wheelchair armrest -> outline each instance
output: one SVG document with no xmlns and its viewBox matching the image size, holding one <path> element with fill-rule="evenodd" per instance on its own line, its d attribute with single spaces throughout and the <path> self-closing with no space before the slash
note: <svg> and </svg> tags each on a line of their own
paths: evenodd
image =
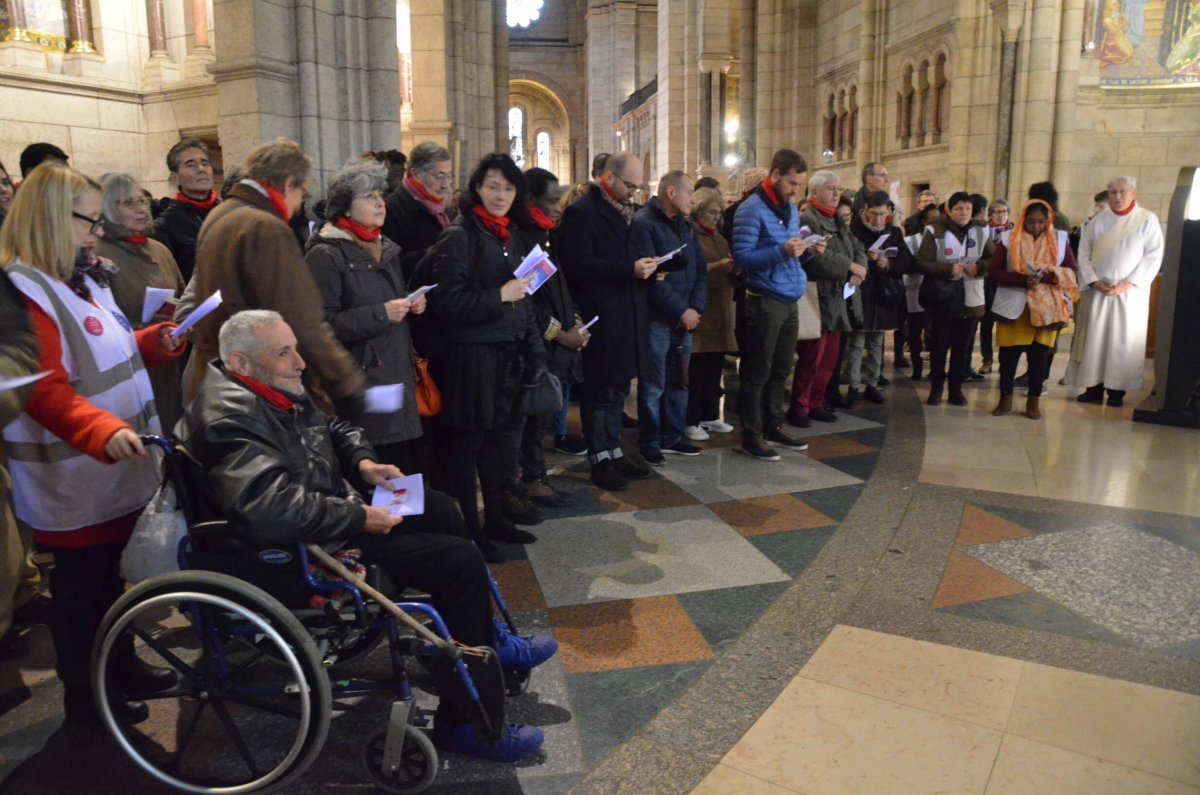
<svg viewBox="0 0 1200 795">
<path fill-rule="evenodd" d="M 214 551 L 233 552 L 245 550 L 248 546 L 236 534 L 231 532 L 228 520 L 210 520 L 194 523 L 188 528 L 189 535 L 199 541 L 203 547 Z"/>
</svg>

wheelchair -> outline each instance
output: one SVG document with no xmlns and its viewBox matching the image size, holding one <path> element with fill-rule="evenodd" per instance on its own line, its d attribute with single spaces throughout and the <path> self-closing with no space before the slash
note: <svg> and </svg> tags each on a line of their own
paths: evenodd
<svg viewBox="0 0 1200 795">
<path fill-rule="evenodd" d="M 229 549 L 227 523 L 206 513 L 200 467 L 183 448 L 155 435 L 141 439 L 164 452 L 164 480 L 170 482 L 188 526 L 178 553 L 180 571 L 153 577 L 128 590 L 108 611 L 97 634 L 92 657 L 93 687 L 100 716 L 119 746 L 155 780 L 183 792 L 231 794 L 284 789 L 299 778 L 319 754 L 327 737 L 336 698 L 376 693 L 392 696 L 387 716 L 366 736 L 360 758 L 372 783 L 389 792 L 416 793 L 430 786 L 438 771 L 438 754 L 427 734 L 419 726 L 405 660 L 411 656 L 427 668 L 438 693 L 468 717 L 480 736 L 496 742 L 505 730 L 504 698 L 528 688 L 529 672 L 502 671 L 495 650 L 456 645 L 434 607 L 418 598 L 392 603 L 428 626 L 423 635 L 403 628 L 393 611 L 364 597 L 364 589 L 317 575 L 307 548 L 261 550 Z M 127 660 L 131 645 L 140 661 L 174 670 L 179 682 L 157 694 L 133 692 L 122 683 L 119 661 Z M 385 680 L 343 677 L 343 673 L 387 639 L 391 676 Z M 125 723 L 115 705 L 124 700 L 144 700 L 150 709 L 150 718 L 138 724 Z M 508 632 L 518 633 L 491 573 L 491 593 Z M 387 588 L 375 571 L 365 579 L 379 591 Z"/>
</svg>

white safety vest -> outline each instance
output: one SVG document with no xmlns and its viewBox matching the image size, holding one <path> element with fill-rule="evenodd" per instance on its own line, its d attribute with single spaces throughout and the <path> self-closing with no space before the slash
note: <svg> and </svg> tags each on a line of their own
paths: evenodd
<svg viewBox="0 0 1200 795">
<path fill-rule="evenodd" d="M 4 429 L 3 436 L 11 469 L 15 514 L 35 530 L 63 532 L 97 524 L 140 510 L 151 498 L 159 482 L 157 458 L 153 455 L 111 464 L 103 463 L 71 447 L 24 412 Z M 76 393 L 94 406 L 115 416 L 141 434 L 161 434 L 150 382 L 130 324 L 117 307 L 110 290 L 85 277 L 94 302 L 83 301 L 66 283 L 17 262 L 7 269 L 12 283 L 47 314 L 59 328 L 63 367 Z"/>
<path fill-rule="evenodd" d="M 972 226 L 968 230 L 966 238 L 962 241 L 948 231 L 943 238 L 938 239 L 937 258 L 939 262 L 971 264 L 978 262 L 990 235 L 989 231 L 986 227 Z M 985 302 L 984 284 L 986 277 L 986 267 L 978 277 L 953 276 L 951 280 L 964 280 L 964 306 L 970 308 L 984 306 Z M 932 229 L 927 227 L 926 234 L 932 233 Z"/>
</svg>

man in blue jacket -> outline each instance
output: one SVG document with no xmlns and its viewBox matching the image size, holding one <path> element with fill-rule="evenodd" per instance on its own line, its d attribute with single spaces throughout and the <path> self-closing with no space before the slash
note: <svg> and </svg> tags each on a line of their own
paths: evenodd
<svg viewBox="0 0 1200 795">
<path fill-rule="evenodd" d="M 803 191 L 808 169 L 804 158 L 793 150 L 781 149 L 774 154 L 768 178 L 742 203 L 734 216 L 732 250 L 735 266 L 746 274 L 746 327 L 741 354 L 738 411 L 743 426 L 742 452 L 758 460 L 779 461 L 779 454 L 766 443 L 771 442 L 795 450 L 806 450 L 808 443 L 783 432 L 782 388 L 792 368 L 798 332 L 798 303 L 806 289 L 806 277 L 800 259 L 810 249 L 801 236 L 797 210 L 791 202 Z M 814 244 L 812 252 L 823 253 L 824 243 Z"/>
<path fill-rule="evenodd" d="M 656 258 L 675 252 L 675 256 L 661 265 L 646 289 L 649 313 L 648 360 L 646 370 L 638 385 L 639 441 L 642 454 L 648 464 L 662 465 L 664 453 L 688 456 L 699 455 L 701 449 L 683 440 L 688 398 L 686 378 L 691 348 L 692 334 L 700 322 L 705 306 L 707 269 L 692 231 L 689 215 L 694 203 L 694 190 L 691 179 L 684 171 L 670 171 L 660 179 L 656 196 L 635 214 L 629 233 L 630 259 Z"/>
</svg>

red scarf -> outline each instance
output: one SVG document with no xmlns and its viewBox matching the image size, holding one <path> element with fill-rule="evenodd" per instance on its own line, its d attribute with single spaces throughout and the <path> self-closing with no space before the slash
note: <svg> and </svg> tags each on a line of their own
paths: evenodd
<svg viewBox="0 0 1200 795">
<path fill-rule="evenodd" d="M 783 203 L 779 198 L 775 190 L 773 183 L 768 179 L 763 181 L 761 185 L 766 196 L 771 202 L 778 206 Z"/>
<path fill-rule="evenodd" d="M 349 217 L 341 216 L 334 219 L 333 223 L 337 227 L 352 234 L 360 241 L 369 242 L 380 240 L 382 233 L 380 228 L 371 229 L 350 219 Z"/>
<path fill-rule="evenodd" d="M 809 206 L 825 217 L 832 218 L 836 213 L 836 207 L 830 208 L 825 207 L 814 200 L 810 198 L 809 202 Z"/>
<path fill-rule="evenodd" d="M 1132 212 L 1136 205 L 1136 201 L 1132 201 L 1127 209 L 1123 211 L 1118 211 L 1113 209 L 1114 214 L 1121 216 L 1125 216 Z"/>
<path fill-rule="evenodd" d="M 404 185 L 417 195 L 432 204 L 444 204 L 444 199 L 429 193 L 415 178 L 409 176 L 404 179 Z"/>
<path fill-rule="evenodd" d="M 118 238 L 120 241 L 136 245 L 145 245 L 148 241 L 148 237 L 144 234 L 131 234 L 124 237 Z"/>
<path fill-rule="evenodd" d="M 503 245 L 509 242 L 510 236 L 507 228 L 510 220 L 508 216 L 497 218 L 493 216 L 481 205 L 475 205 L 472 209 L 472 213 L 479 219 L 484 228 L 498 239 Z"/>
<path fill-rule="evenodd" d="M 268 199 L 277 213 L 287 224 L 290 220 L 292 214 L 288 209 L 283 194 L 273 186 L 261 181 L 255 180 L 256 184 L 266 191 Z"/>
<path fill-rule="evenodd" d="M 717 231 L 716 227 L 709 227 L 701 222 L 696 221 L 696 225 L 702 230 L 709 235 L 715 235 Z"/>
<path fill-rule="evenodd" d="M 543 231 L 547 231 L 551 229 L 555 226 L 555 222 L 547 216 L 539 209 L 531 205 L 529 208 L 530 215 L 535 224 Z"/>
<path fill-rule="evenodd" d="M 207 214 L 218 202 L 218 194 L 215 189 L 211 189 L 207 198 L 203 201 L 198 201 L 187 196 L 182 191 L 176 192 L 175 201 L 191 206 L 203 214 Z"/>
<path fill-rule="evenodd" d="M 267 401 L 271 406 L 284 411 L 290 411 L 295 403 L 285 395 L 261 382 L 233 372 L 225 371 L 231 376 L 243 384 L 257 395 Z"/>
<path fill-rule="evenodd" d="M 603 173 L 599 178 L 600 185 L 610 200 L 615 203 L 620 204 L 624 204 L 621 200 L 617 198 L 611 189 L 605 175 Z"/>
</svg>

